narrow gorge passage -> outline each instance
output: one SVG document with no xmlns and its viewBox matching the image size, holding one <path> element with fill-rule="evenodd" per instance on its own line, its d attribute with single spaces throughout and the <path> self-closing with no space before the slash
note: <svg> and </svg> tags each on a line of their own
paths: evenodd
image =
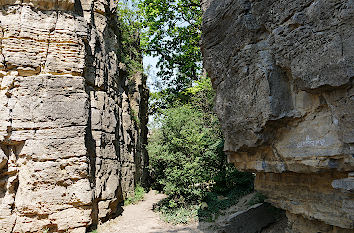
<svg viewBox="0 0 354 233">
<path fill-rule="evenodd" d="M 211 224 L 204 223 L 200 223 L 204 225 L 199 225 L 199 223 L 193 223 L 186 225 L 174 225 L 167 223 L 160 219 L 159 214 L 153 211 L 153 206 L 166 197 L 164 194 L 160 194 L 153 190 L 152 190 L 144 196 L 144 200 L 134 205 L 125 206 L 122 215 L 116 218 L 101 225 L 97 229 L 99 233 L 111 233 L 115 232 L 124 233 L 210 233 L 215 231 L 205 229 Z"/>
<path fill-rule="evenodd" d="M 354 233 L 354 0 L 64 0 L 0 0 L 0 233 L 201 233 Z M 151 191 L 136 205 L 126 205 L 131 199 L 138 200 L 149 189 L 156 189 L 169 196 Z M 153 207 L 165 198 L 157 213 Z M 185 225 L 175 225 L 165 222 L 166 218 L 173 223 L 190 223 Z"/>
</svg>

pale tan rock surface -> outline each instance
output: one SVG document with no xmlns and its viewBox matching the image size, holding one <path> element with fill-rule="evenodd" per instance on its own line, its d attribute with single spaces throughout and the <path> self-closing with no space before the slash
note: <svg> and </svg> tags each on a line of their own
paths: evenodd
<svg viewBox="0 0 354 233">
<path fill-rule="evenodd" d="M 145 159 L 146 121 L 147 91 L 144 77 L 137 73 L 132 85 L 131 78 L 119 68 L 120 56 L 119 29 L 115 14 L 115 5 L 113 1 L 101 0 L 97 1 L 85 0 L 38 0 L 32 1 L 2 0 L 0 6 L 0 134 L 0 232 L 39 232 L 46 228 L 51 232 L 85 232 L 87 227 L 115 216 L 119 210 L 119 204 L 125 197 L 133 192 L 135 184 L 143 179 Z"/>
<path fill-rule="evenodd" d="M 354 170 L 354 92 L 353 84 L 354 70 L 354 2 L 350 0 L 335 0 L 331 1 L 311 0 L 282 1 L 270 0 L 259 1 L 237 0 L 204 0 L 203 38 L 202 47 L 205 67 L 212 79 L 216 93 L 216 110 L 221 122 L 225 138 L 225 150 L 228 154 L 229 161 L 235 164 L 239 169 L 257 173 L 255 187 L 269 196 L 269 201 L 278 207 L 287 210 L 289 218 L 289 233 L 334 232 L 354 232 L 354 179 L 351 174 Z"/>
</svg>

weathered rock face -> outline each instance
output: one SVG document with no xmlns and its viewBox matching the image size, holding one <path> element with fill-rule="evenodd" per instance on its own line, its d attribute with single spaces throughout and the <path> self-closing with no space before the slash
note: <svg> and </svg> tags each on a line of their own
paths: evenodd
<svg viewBox="0 0 354 233">
<path fill-rule="evenodd" d="M 217 91 L 216 110 L 221 122 L 225 138 L 225 150 L 228 154 L 229 161 L 233 163 L 240 169 L 257 173 L 255 188 L 268 195 L 270 202 L 288 211 L 289 232 L 351 232 L 354 227 L 354 179 L 353 175 L 354 167 L 354 90 L 353 86 L 354 68 L 354 0 L 334 0 L 330 1 L 314 0 L 279 1 L 271 0 L 256 1 L 246 0 L 210 0 L 204 2 L 203 41 L 202 46 L 205 67 L 212 79 L 214 87 Z"/>
<path fill-rule="evenodd" d="M 146 120 L 147 92 L 145 78 L 140 74 L 128 78 L 119 68 L 120 55 L 119 28 L 114 14 L 115 6 L 113 1 L 101 0 L 97 1 L 85 0 L 34 0 L 28 1 L 0 0 L 0 25 L 0 148 L 0 232 L 40 232 L 45 228 L 53 232 L 85 232 L 87 227 L 114 216 L 119 210 L 119 203 L 134 190 L 135 183 L 143 181 L 144 165 L 147 161 L 143 146 L 146 141 Z"/>
</svg>

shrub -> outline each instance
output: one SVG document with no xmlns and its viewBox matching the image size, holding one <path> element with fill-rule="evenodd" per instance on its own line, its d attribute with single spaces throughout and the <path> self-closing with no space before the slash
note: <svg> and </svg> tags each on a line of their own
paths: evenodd
<svg viewBox="0 0 354 233">
<path fill-rule="evenodd" d="M 177 207 L 169 208 L 171 207 L 167 204 L 160 204 L 158 209 L 157 209 L 160 213 L 161 214 L 161 218 L 166 222 L 174 224 L 186 224 L 189 222 L 197 219 L 198 209 L 198 205 L 193 205 Z"/>
<path fill-rule="evenodd" d="M 253 191 L 253 175 L 249 173 L 243 173 L 236 170 L 234 166 L 226 164 L 226 156 L 223 151 L 224 143 L 218 120 L 212 110 L 214 91 L 211 87 L 210 79 L 205 78 L 186 90 L 183 95 L 188 96 L 187 101 L 177 101 L 171 104 L 165 109 L 161 110 L 158 119 L 157 127 L 152 130 L 148 145 L 149 158 L 151 175 L 153 179 L 153 188 L 163 191 L 168 197 L 165 202 L 160 203 L 159 208 L 163 215 L 165 220 L 180 223 L 185 222 L 188 217 L 192 219 L 197 215 L 207 220 L 213 213 L 218 214 L 219 210 L 226 208 L 238 202 L 239 197 Z M 219 195 L 228 196 L 227 200 L 220 200 L 214 199 Z M 199 206 L 204 201 L 209 206 L 200 210 Z"/>
<path fill-rule="evenodd" d="M 223 165 L 218 150 L 223 140 L 214 132 L 213 128 L 204 124 L 203 117 L 203 113 L 193 108 L 189 105 L 181 105 L 164 111 L 164 115 L 161 129 L 155 130 L 149 141 L 148 147 L 150 158 L 150 167 L 155 181 L 155 188 L 162 190 L 172 199 L 176 202 L 185 203 L 183 202 L 196 203 L 203 199 L 208 186 L 212 184 L 220 169 Z"/>
<path fill-rule="evenodd" d="M 146 193 L 144 188 L 140 186 L 138 186 L 135 188 L 134 195 L 132 197 L 128 197 L 124 202 L 124 206 L 125 205 L 135 204 L 144 199 L 144 197 L 145 193 Z"/>
<path fill-rule="evenodd" d="M 244 196 L 252 192 L 253 190 L 250 185 L 248 188 L 246 186 L 242 187 L 237 187 L 237 186 L 233 188 L 222 194 L 214 191 L 212 192 L 207 193 L 206 197 L 204 200 L 208 207 L 204 208 L 200 208 L 198 211 L 198 215 L 199 219 L 205 221 L 209 221 L 207 222 L 213 221 L 220 215 L 221 211 L 226 209 L 238 203 L 239 199 Z"/>
</svg>

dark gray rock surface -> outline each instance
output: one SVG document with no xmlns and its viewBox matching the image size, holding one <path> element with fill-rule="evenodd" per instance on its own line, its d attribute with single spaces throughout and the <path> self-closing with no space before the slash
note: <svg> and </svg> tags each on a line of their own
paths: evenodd
<svg viewBox="0 0 354 233">
<path fill-rule="evenodd" d="M 333 227 L 331 231 L 354 228 L 354 194 L 339 186 L 351 187 L 353 180 L 347 178 L 354 169 L 354 90 L 353 86 L 354 68 L 354 1 L 350 0 L 265 0 L 261 1 L 241 0 L 213 0 L 203 2 L 204 8 L 202 46 L 204 58 L 204 66 L 211 78 L 216 92 L 216 111 L 220 120 L 225 138 L 225 148 L 229 161 L 233 163 L 240 169 L 257 173 L 255 188 L 266 193 L 272 203 L 290 213 L 321 221 Z M 316 227 L 308 232 L 316 231 Z"/>
<path fill-rule="evenodd" d="M 235 213 L 228 218 L 228 223 L 223 229 L 223 233 L 258 233 L 264 228 L 275 222 L 276 220 L 274 213 L 274 207 L 266 203 L 261 203 L 250 207 L 249 209 Z"/>
</svg>

